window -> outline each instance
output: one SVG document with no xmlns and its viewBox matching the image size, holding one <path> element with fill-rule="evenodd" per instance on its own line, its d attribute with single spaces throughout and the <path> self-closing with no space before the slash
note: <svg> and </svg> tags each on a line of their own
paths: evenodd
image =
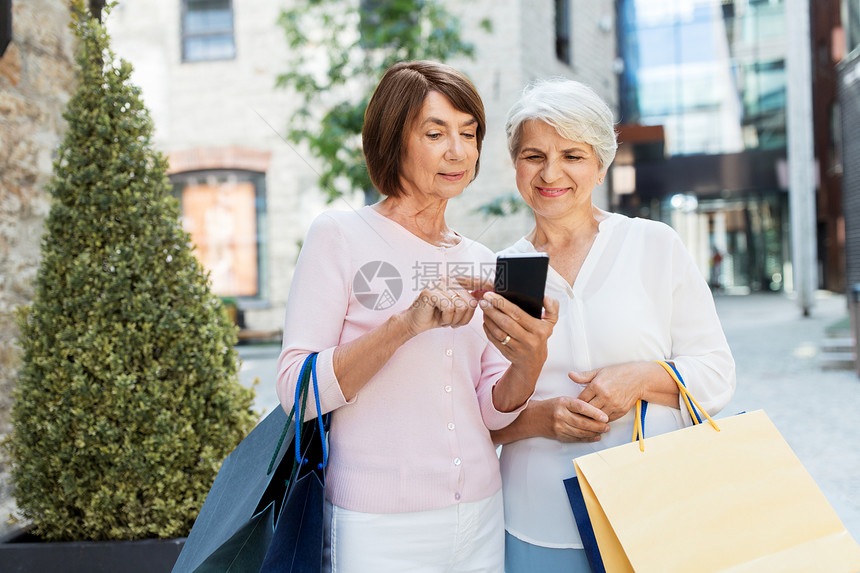
<svg viewBox="0 0 860 573">
<path fill-rule="evenodd" d="M 235 48 L 233 32 L 233 19 L 232 0 L 183 0 L 182 7 L 182 57 L 185 62 L 231 59 L 235 57 Z"/>
<path fill-rule="evenodd" d="M 570 49 L 570 11 L 569 0 L 555 0 L 555 9 L 556 55 L 559 60 L 567 64 L 571 64 Z"/>
<path fill-rule="evenodd" d="M 257 299 L 265 296 L 260 287 L 266 283 L 266 214 L 264 184 L 264 174 L 246 171 L 216 170 L 175 174 L 171 176 L 175 194 L 180 199 L 183 226 L 190 235 L 199 261 L 210 274 L 213 292 L 219 296 L 238 297 Z"/>
<path fill-rule="evenodd" d="M 841 152 L 843 144 L 842 127 L 841 106 L 839 102 L 834 102 L 829 108 L 831 164 L 829 167 L 831 173 L 842 174 L 843 170 Z"/>
</svg>

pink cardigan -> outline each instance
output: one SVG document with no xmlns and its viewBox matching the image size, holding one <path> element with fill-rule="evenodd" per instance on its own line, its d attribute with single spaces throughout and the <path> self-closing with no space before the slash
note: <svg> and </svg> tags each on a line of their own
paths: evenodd
<svg viewBox="0 0 860 573">
<path fill-rule="evenodd" d="M 296 382 L 304 359 L 310 352 L 318 351 L 317 370 L 322 412 L 333 412 L 326 494 L 334 505 L 357 511 L 379 513 L 420 511 L 483 499 L 497 492 L 501 485 L 498 458 L 487 429 L 500 429 L 513 421 L 520 412 L 500 413 L 492 405 L 492 389 L 509 364 L 484 336 L 480 309 L 467 326 L 438 328 L 423 333 L 404 344 L 350 403 L 345 400 L 331 365 L 335 347 L 355 339 L 384 323 L 389 316 L 407 309 L 427 282 L 447 274 L 492 276 L 495 255 L 484 246 L 463 237 L 455 247 L 441 248 L 427 243 L 369 207 L 351 212 L 327 211 L 313 222 L 299 257 L 287 304 L 283 347 L 278 364 L 277 391 L 284 410 L 292 409 Z"/>
</svg>

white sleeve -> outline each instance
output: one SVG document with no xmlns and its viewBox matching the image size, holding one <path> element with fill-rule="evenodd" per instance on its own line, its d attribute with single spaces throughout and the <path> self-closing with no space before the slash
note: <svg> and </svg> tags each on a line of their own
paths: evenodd
<svg viewBox="0 0 860 573">
<path fill-rule="evenodd" d="M 736 385 L 735 363 L 720 323 L 711 292 L 689 253 L 677 235 L 673 245 L 672 266 L 673 289 L 670 332 L 672 343 L 670 360 L 674 363 L 692 395 L 710 415 L 714 415 L 727 405 L 733 395 Z M 689 413 L 679 396 L 679 405 L 685 421 L 688 425 L 693 423 Z"/>
</svg>

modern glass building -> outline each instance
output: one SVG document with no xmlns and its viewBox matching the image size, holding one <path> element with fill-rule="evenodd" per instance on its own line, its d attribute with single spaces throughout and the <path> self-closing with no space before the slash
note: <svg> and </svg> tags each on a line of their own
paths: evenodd
<svg viewBox="0 0 860 573">
<path fill-rule="evenodd" d="M 841 0 L 841 18 L 846 37 L 845 56 L 838 65 L 838 74 L 835 82 L 838 93 L 838 102 L 840 121 L 838 122 L 839 142 L 837 146 L 842 187 L 844 211 L 844 227 L 846 262 L 846 290 L 853 309 L 860 302 L 857 298 L 855 289 L 860 285 L 860 0 Z M 854 320 L 853 332 L 858 333 L 858 323 Z M 860 352 L 860 338 L 855 346 Z M 860 374 L 860 362 L 856 363 Z"/>
<path fill-rule="evenodd" d="M 860 47 L 860 0 L 843 0 L 843 12 L 842 19 L 845 24 L 847 35 L 847 47 L 849 52 L 852 52 Z"/>
<path fill-rule="evenodd" d="M 613 176 L 614 207 L 628 214 L 662 220 L 676 228 L 715 288 L 737 293 L 790 288 L 786 146 L 785 6 L 783 0 L 617 0 L 620 91 L 620 149 Z"/>
</svg>

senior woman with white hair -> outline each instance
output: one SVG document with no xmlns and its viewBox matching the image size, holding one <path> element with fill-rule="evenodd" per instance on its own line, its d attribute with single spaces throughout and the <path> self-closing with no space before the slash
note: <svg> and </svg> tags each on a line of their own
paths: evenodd
<svg viewBox="0 0 860 573">
<path fill-rule="evenodd" d="M 592 203 L 592 190 L 603 181 L 617 149 L 612 113 L 598 95 L 586 85 L 570 80 L 549 80 L 530 86 L 509 112 L 506 130 L 519 193 L 534 212 L 535 228 L 503 253 L 548 252 L 550 264 L 545 293 L 560 303 L 558 323 L 548 341 L 548 356 L 528 406 L 512 424 L 493 433 L 494 442 L 502 444 L 501 459 L 506 526 L 506 572 L 590 571 L 562 481 L 575 474 L 572 458 L 631 441 L 636 400 L 648 400 L 647 431 L 651 435 L 682 428 L 692 422 L 680 401 L 677 385 L 655 360 L 672 361 L 703 408 L 713 415 L 727 404 L 735 389 L 734 361 L 719 322 L 710 290 L 678 235 L 666 224 L 603 211 Z M 502 308 L 484 311 L 485 328 L 499 339 L 508 317 Z"/>
</svg>

